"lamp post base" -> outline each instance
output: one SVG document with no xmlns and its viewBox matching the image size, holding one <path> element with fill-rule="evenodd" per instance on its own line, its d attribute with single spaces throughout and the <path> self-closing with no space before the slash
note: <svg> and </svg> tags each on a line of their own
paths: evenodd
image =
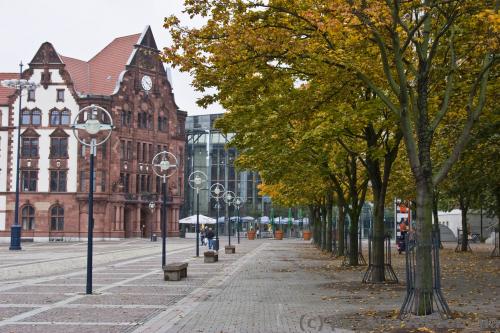
<svg viewBox="0 0 500 333">
<path fill-rule="evenodd" d="M 11 228 L 11 240 L 9 250 L 21 250 L 21 225 L 12 225 Z"/>
</svg>

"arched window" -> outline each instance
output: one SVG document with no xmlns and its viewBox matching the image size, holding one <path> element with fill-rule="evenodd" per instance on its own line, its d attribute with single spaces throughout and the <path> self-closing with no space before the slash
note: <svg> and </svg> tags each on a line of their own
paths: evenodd
<svg viewBox="0 0 500 333">
<path fill-rule="evenodd" d="M 60 124 L 61 120 L 61 115 L 59 110 L 55 109 L 52 109 L 50 113 L 50 125 L 53 126 L 57 126 Z"/>
<path fill-rule="evenodd" d="M 35 209 L 30 205 L 25 205 L 22 209 L 21 213 L 22 225 L 24 230 L 34 230 L 35 228 Z"/>
<path fill-rule="evenodd" d="M 61 113 L 61 125 L 69 125 L 71 121 L 70 118 L 71 118 L 71 114 L 69 110 L 68 109 L 64 109 Z"/>
<path fill-rule="evenodd" d="M 41 111 L 39 109 L 35 109 L 33 110 L 32 111 L 32 125 L 37 126 L 41 125 Z"/>
<path fill-rule="evenodd" d="M 24 125 L 30 125 L 31 123 L 31 112 L 29 110 L 25 109 L 22 111 L 21 120 L 21 124 Z"/>
<path fill-rule="evenodd" d="M 60 231 L 64 230 L 64 208 L 57 204 L 52 207 L 50 211 L 50 218 L 51 220 L 50 227 L 52 231 Z"/>
</svg>

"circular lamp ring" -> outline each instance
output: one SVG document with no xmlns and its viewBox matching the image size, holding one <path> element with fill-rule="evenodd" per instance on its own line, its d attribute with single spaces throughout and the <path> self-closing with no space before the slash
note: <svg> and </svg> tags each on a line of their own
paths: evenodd
<svg viewBox="0 0 500 333">
<path fill-rule="evenodd" d="M 239 207 L 244 203 L 242 199 L 239 197 L 235 197 L 234 201 L 234 205 L 237 207 Z"/>
<path fill-rule="evenodd" d="M 230 191 L 226 191 L 224 195 L 224 201 L 229 205 L 233 203 L 236 197 L 234 192 Z"/>
<path fill-rule="evenodd" d="M 177 158 L 171 153 L 167 151 L 163 151 L 158 153 L 153 157 L 152 164 L 153 170 L 156 175 L 160 177 L 170 177 L 177 172 L 178 163 Z"/>
<path fill-rule="evenodd" d="M 207 175 L 201 171 L 194 171 L 189 175 L 188 182 L 190 187 L 197 190 L 200 190 L 205 182 L 207 181 Z"/>
<path fill-rule="evenodd" d="M 73 131 L 74 135 L 81 144 L 87 146 L 97 146 L 102 144 L 107 141 L 110 137 L 114 128 L 113 121 L 110 113 L 105 109 L 97 105 L 92 104 L 83 108 L 77 113 L 71 126 Z M 91 136 L 96 136 L 99 132 L 103 131 L 107 131 L 107 133 L 103 139 L 94 143 L 94 144 L 86 142 L 78 136 L 78 130 L 83 130 Z M 78 120 L 80 118 L 80 114 L 88 114 L 89 110 L 91 110 L 93 118 L 98 110 L 102 112 L 110 119 L 110 124 L 103 123 L 98 120 L 100 119 L 92 118 L 87 118 L 84 123 L 79 123 Z"/>
<path fill-rule="evenodd" d="M 214 183 L 210 188 L 210 196 L 215 199 L 218 200 L 224 196 L 225 190 L 223 185 L 219 183 Z"/>
</svg>

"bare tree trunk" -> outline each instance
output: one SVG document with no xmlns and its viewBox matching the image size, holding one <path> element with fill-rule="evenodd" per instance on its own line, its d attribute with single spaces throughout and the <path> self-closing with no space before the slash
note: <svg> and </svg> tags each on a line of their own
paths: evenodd
<svg viewBox="0 0 500 333">
<path fill-rule="evenodd" d="M 344 256 L 345 251 L 344 247 L 345 223 L 345 202 L 340 202 L 340 199 L 338 209 L 339 213 L 338 217 L 337 230 L 338 235 L 337 240 L 338 238 L 338 255 L 340 256 Z"/>
<path fill-rule="evenodd" d="M 416 211 L 417 209 L 416 223 L 418 239 L 416 250 L 415 298 L 417 315 L 427 315 L 432 313 L 433 280 L 432 253 L 431 254 L 432 246 L 431 242 L 432 238 L 432 207 L 433 187 L 430 181 L 420 179 L 417 183 Z"/>
<path fill-rule="evenodd" d="M 381 200 L 380 196 L 380 192 L 373 188 L 374 200 L 374 213 L 372 249 L 372 259 L 373 263 L 372 278 L 372 282 L 385 282 L 385 271 L 384 266 L 385 262 L 384 247 L 384 200 Z"/>
<path fill-rule="evenodd" d="M 328 193 L 327 192 L 326 209 L 326 248 L 325 248 L 327 252 L 332 252 L 332 242 L 333 220 L 333 193 L 330 189 Z"/>
<path fill-rule="evenodd" d="M 349 266 L 358 266 L 358 232 L 359 218 L 359 214 L 350 209 L 351 213 L 349 215 L 350 219 L 349 232 L 350 241 L 349 248 Z"/>
<path fill-rule="evenodd" d="M 326 207 L 325 202 L 323 202 L 321 208 L 321 250 L 325 251 L 326 250 L 327 224 L 327 220 Z"/>
<path fill-rule="evenodd" d="M 439 197 L 438 199 L 439 194 L 438 190 L 434 189 L 433 204 L 433 214 L 434 226 L 434 230 L 438 238 L 438 243 L 441 250 L 443 247 L 442 243 L 441 243 L 439 222 L 438 209 L 438 203 Z"/>
<path fill-rule="evenodd" d="M 467 222 L 467 216 L 468 208 L 467 199 L 460 195 L 459 198 L 459 204 L 461 211 L 462 236 L 461 245 L 461 249 L 462 253 L 467 251 L 469 246 L 468 243 L 468 236 L 469 232 Z"/>
<path fill-rule="evenodd" d="M 312 229 L 313 237 L 313 241 L 316 247 L 319 247 L 319 241 L 318 230 L 319 230 L 318 226 L 317 211 L 317 207 L 312 205 L 310 207 L 309 205 L 310 215 L 311 217 L 310 226 Z"/>
</svg>

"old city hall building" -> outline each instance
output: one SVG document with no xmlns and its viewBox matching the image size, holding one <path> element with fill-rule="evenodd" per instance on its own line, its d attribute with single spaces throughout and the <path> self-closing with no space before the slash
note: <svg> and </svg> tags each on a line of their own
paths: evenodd
<svg viewBox="0 0 500 333">
<path fill-rule="evenodd" d="M 156 177 L 150 165 L 155 153 L 166 150 L 174 154 L 179 162 L 177 171 L 168 181 L 168 236 L 178 235 L 179 208 L 183 202 L 184 152 L 185 142 L 184 133 L 186 114 L 176 106 L 170 84 L 150 27 L 146 27 L 144 33 L 116 38 L 88 62 L 60 55 L 50 42 L 43 43 L 21 76 L 40 85 L 36 89 L 22 92 L 21 96 L 17 90 L 0 87 L 0 240 L 7 241 L 10 237 L 10 227 L 14 222 L 16 162 L 18 147 L 20 143 L 20 183 L 19 222 L 22 226 L 22 238 L 36 241 L 85 239 L 87 233 L 89 176 L 89 149 L 77 141 L 71 128 L 74 117 L 85 106 L 96 104 L 109 111 L 116 127 L 109 140 L 98 148 L 95 162 L 94 201 L 94 236 L 98 239 L 112 239 L 145 236 L 160 232 L 161 180 Z M 0 73 L 0 80 L 19 78 L 19 74 Z M 20 119 L 21 125 L 20 142 L 17 142 L 17 127 Z M 22 110 L 18 107 L 21 98 Z"/>
</svg>

